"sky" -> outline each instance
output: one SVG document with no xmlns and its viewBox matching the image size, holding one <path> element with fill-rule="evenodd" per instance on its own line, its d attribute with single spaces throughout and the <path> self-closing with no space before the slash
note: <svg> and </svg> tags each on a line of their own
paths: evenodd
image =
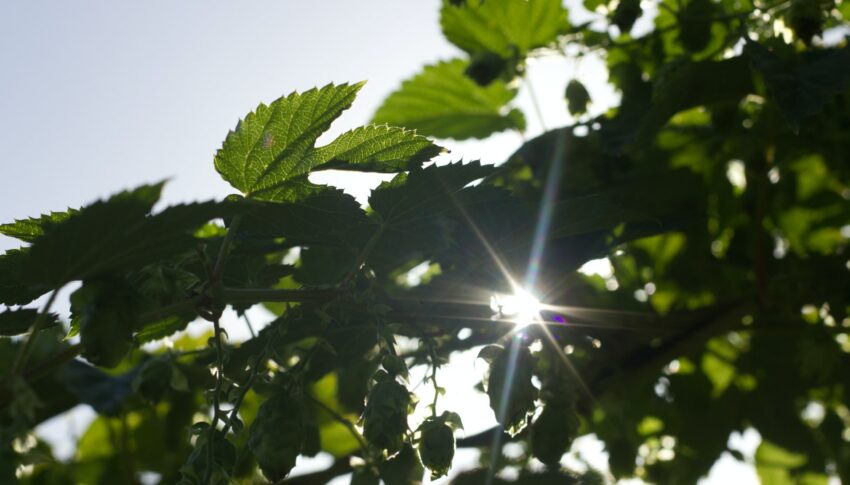
<svg viewBox="0 0 850 485">
<path fill-rule="evenodd" d="M 219 199 L 234 191 L 213 169 L 213 155 L 230 129 L 248 112 L 285 94 L 327 84 L 368 80 L 353 107 L 343 115 L 320 141 L 367 122 L 384 97 L 425 64 L 460 55 L 459 51 L 444 40 L 439 29 L 439 0 L 351 0 L 231 2 L 200 0 L 126 2 L 49 0 L 0 2 L 0 223 L 80 205 L 141 184 L 168 180 L 162 203 Z M 521 86 L 517 104 L 527 113 L 529 137 L 570 122 L 561 96 L 569 78 L 578 77 L 586 84 L 594 101 L 592 113 L 600 113 L 617 101 L 598 59 L 585 59 L 580 65 L 562 58 L 541 59 L 530 64 L 528 81 Z M 485 396 L 470 391 L 484 370 L 469 354 L 457 357 L 442 373 L 452 377 L 444 405 L 462 413 L 470 435 L 495 423 L 491 415 L 475 411 L 489 407 Z M 445 159 L 480 159 L 487 163 L 500 163 L 523 142 L 518 133 L 503 133 L 483 142 L 439 142 L 452 151 Z M 68 434 L 81 432 L 92 413 L 81 408 L 69 417 L 58 418 L 40 431 L 68 452 L 73 446 Z M 349 173 L 324 175 L 314 180 L 344 187 L 364 202 L 369 188 L 380 182 L 379 178 Z M 756 483 L 752 468 L 728 463 L 703 484 Z M 586 440 L 582 450 L 593 463 L 605 463 L 600 443 Z M 470 467 L 475 457 L 466 451 L 457 457 L 456 466 Z M 540 101 L 541 113 L 537 117 L 530 101 L 530 86 Z M 16 241 L 0 235 L 0 251 L 18 246 Z M 752 448 L 758 439 L 750 433 L 739 440 L 744 448 Z M 301 471 L 326 464 L 303 462 Z M 229 334 L 239 339 L 239 329 Z"/>
</svg>

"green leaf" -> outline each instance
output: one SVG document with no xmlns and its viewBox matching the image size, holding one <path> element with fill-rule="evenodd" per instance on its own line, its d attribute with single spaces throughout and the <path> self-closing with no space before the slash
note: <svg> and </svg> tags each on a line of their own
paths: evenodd
<svg viewBox="0 0 850 485">
<path fill-rule="evenodd" d="M 456 59 L 428 66 L 420 73 L 404 82 L 400 89 L 389 95 L 374 116 L 373 123 L 383 123 L 415 129 L 422 134 L 435 137 L 461 139 L 486 137 L 493 133 L 509 129 L 524 130 L 526 121 L 518 110 L 507 111 L 505 106 L 516 94 L 515 90 L 508 88 L 502 81 L 495 81 L 486 87 L 481 87 L 463 73 L 469 64 L 465 61 Z"/>
<path fill-rule="evenodd" d="M 698 106 L 708 105 L 719 102 L 739 100 L 753 91 L 752 77 L 745 57 L 740 56 L 720 61 L 711 61 L 672 63 L 667 65 L 665 70 L 660 73 L 653 89 L 652 105 L 641 121 L 636 134 L 635 144 L 639 146 L 651 142 L 651 138 L 677 113 Z"/>
<path fill-rule="evenodd" d="M 424 162 L 439 154 L 442 149 L 423 136 L 402 128 L 380 125 L 369 125 L 352 130 L 342 134 L 331 143 L 315 150 L 313 155 L 315 163 L 325 169 L 354 170 L 376 172 L 396 172 L 420 166 Z"/>
<path fill-rule="evenodd" d="M 284 237 L 288 245 L 339 244 L 346 242 L 355 242 L 359 240 L 358 236 L 370 223 L 366 214 L 354 198 L 340 190 L 327 188 L 301 198 L 298 202 L 255 202 L 250 205 L 251 209 L 245 214 L 239 228 L 239 240 L 245 241 Z"/>
<path fill-rule="evenodd" d="M 802 454 L 793 452 L 785 449 L 768 441 L 762 441 L 756 451 L 755 457 L 756 463 L 760 466 L 778 467 L 792 469 L 802 466 L 808 462 L 807 457 Z"/>
<path fill-rule="evenodd" d="M 746 54 L 751 58 L 754 69 L 762 73 L 769 94 L 777 105 L 793 132 L 798 134 L 805 119 L 810 116 L 819 113 L 835 96 L 850 88 L 850 48 L 812 50 L 802 54 L 799 60 L 794 61 L 784 60 L 757 42 L 749 41 L 745 47 Z"/>
<path fill-rule="evenodd" d="M 478 161 L 466 164 L 456 163 L 439 166 L 433 165 L 424 169 L 398 175 L 390 181 L 383 183 L 373 190 L 369 199 L 370 206 L 389 224 L 404 224 L 406 220 L 415 220 L 427 216 L 434 216 L 445 210 L 454 210 L 455 206 L 452 196 L 470 183 L 493 173 L 493 167 L 481 165 Z"/>
<path fill-rule="evenodd" d="M 441 11 L 441 27 L 446 38 L 455 45 L 470 53 L 485 51 L 495 53 L 507 58 L 517 54 L 523 55 L 532 49 L 549 45 L 555 42 L 558 36 L 568 29 L 567 13 L 561 0 L 469 0 L 462 6 L 454 6 L 445 2 Z"/>
<path fill-rule="evenodd" d="M 59 374 L 63 383 L 81 402 L 90 406 L 101 415 L 114 416 L 119 414 L 128 400 L 134 393 L 133 383 L 139 372 L 139 368 L 135 368 L 129 372 L 118 375 L 110 375 L 92 366 L 75 359 L 62 367 Z"/>
<path fill-rule="evenodd" d="M 143 186 L 131 191 L 122 192 L 106 200 L 98 201 L 80 210 L 58 223 L 49 222 L 42 225 L 43 234 L 34 239 L 29 249 L 7 252 L 0 261 L 0 304 L 23 304 L 46 292 L 72 281 L 92 278 L 114 271 L 132 269 L 191 248 L 194 240 L 192 234 L 195 229 L 212 219 L 233 214 L 242 209 L 240 205 L 232 203 L 203 202 L 170 207 L 155 215 L 148 214 L 159 197 L 162 184 Z"/>
<path fill-rule="evenodd" d="M 13 223 L 5 224 L 0 225 L 0 233 L 10 237 L 16 238 L 25 242 L 32 242 L 44 233 L 44 226 L 61 222 L 73 215 L 78 211 L 70 208 L 68 211 L 60 212 L 52 212 L 36 218 L 17 220 Z"/>
<path fill-rule="evenodd" d="M 6 337 L 19 335 L 27 333 L 38 315 L 38 311 L 33 309 L 19 309 L 15 310 L 7 310 L 0 313 L 0 336 Z M 48 327 L 58 323 L 58 317 L 54 314 L 48 315 Z"/>
<path fill-rule="evenodd" d="M 307 156 L 313 148 L 316 140 L 342 112 L 350 107 L 363 83 L 337 85 L 329 84 L 319 89 L 312 89 L 302 93 L 295 92 L 285 97 L 280 98 L 268 105 L 260 104 L 257 109 L 247 115 L 227 137 L 215 157 L 215 167 L 225 180 L 247 195 L 281 185 L 296 176 L 306 174 L 311 168 L 312 159 Z"/>
</svg>

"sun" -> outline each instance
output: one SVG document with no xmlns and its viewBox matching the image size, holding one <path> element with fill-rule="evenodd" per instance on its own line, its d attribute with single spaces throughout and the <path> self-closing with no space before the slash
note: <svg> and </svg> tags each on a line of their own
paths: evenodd
<svg viewBox="0 0 850 485">
<path fill-rule="evenodd" d="M 514 321 L 517 327 L 524 327 L 540 319 L 541 303 L 533 294 L 522 288 L 516 288 L 513 294 L 496 294 L 491 297 L 490 305 L 494 312 L 498 312 L 500 316 L 508 317 L 510 320 Z"/>
</svg>

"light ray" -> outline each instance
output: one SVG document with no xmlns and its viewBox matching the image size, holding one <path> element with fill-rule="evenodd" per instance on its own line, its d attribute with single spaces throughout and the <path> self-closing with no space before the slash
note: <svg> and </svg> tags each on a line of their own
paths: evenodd
<svg viewBox="0 0 850 485">
<path fill-rule="evenodd" d="M 532 248 L 526 273 L 524 288 L 530 289 L 535 287 L 543 256 L 556 200 L 563 168 L 564 137 L 558 137 L 557 141 L 546 179 L 543 195 L 541 199 L 537 223 L 532 242 Z"/>
</svg>

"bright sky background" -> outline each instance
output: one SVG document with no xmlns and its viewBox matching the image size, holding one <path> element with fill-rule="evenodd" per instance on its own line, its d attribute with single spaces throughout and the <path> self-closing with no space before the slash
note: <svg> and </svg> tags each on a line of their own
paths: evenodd
<svg viewBox="0 0 850 485">
<path fill-rule="evenodd" d="M 269 102 L 290 92 L 334 82 L 369 80 L 354 105 L 332 128 L 330 136 L 367 122 L 384 97 L 425 64 L 460 54 L 441 37 L 438 20 L 439 0 L 352 0 L 223 2 L 198 0 L 126 2 L 56 0 L 0 3 L 0 196 L 0 222 L 81 205 L 137 185 L 169 179 L 163 200 L 168 203 L 220 198 L 234 191 L 213 170 L 213 155 L 230 129 L 260 102 Z M 529 80 L 540 101 L 545 129 L 569 123 L 561 95 L 570 77 L 578 76 L 586 83 L 596 103 L 592 111 L 599 113 L 616 100 L 598 60 L 586 59 L 579 65 L 556 57 L 531 64 Z M 469 435 L 494 424 L 486 398 L 471 390 L 485 367 L 466 354 L 441 371 L 441 384 L 450 388 L 442 404 L 462 414 Z M 501 163 L 523 141 L 517 133 L 504 133 L 485 142 L 441 143 L 452 150 L 451 159 L 480 159 L 489 163 Z M 70 432 L 80 433 L 91 413 L 82 409 L 70 417 L 58 418 L 41 430 L 67 451 L 71 449 Z M 757 483 L 753 469 L 727 460 L 703 485 Z M 378 179 L 348 174 L 325 176 L 319 180 L 347 187 L 362 200 Z M 527 85 L 523 85 L 516 101 L 528 116 L 530 137 L 543 131 L 530 102 Z M 581 449 L 593 463 L 605 462 L 599 444 L 587 439 Z M 475 454 L 460 452 L 455 466 L 471 466 Z M 17 242 L 0 235 L 0 251 L 18 246 Z M 750 452 L 759 439 L 749 433 L 742 447 Z M 229 335 L 240 335 L 241 325 Z"/>
</svg>

